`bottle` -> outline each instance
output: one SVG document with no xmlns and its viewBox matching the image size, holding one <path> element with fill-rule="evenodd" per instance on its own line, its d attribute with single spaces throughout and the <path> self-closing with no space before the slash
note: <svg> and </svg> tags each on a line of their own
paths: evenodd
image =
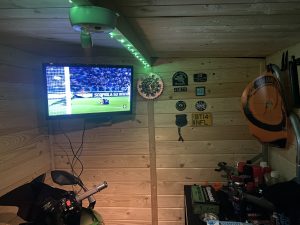
<svg viewBox="0 0 300 225">
<path fill-rule="evenodd" d="M 247 164 L 244 162 L 239 162 L 238 161 L 237 166 L 238 175 L 242 175 L 244 172 L 244 166 Z"/>
<path fill-rule="evenodd" d="M 264 161 L 261 161 L 260 164 L 261 170 L 261 174 L 259 182 L 260 183 L 260 187 L 264 188 L 265 186 L 270 185 L 271 176 L 270 178 L 271 167 L 269 165 L 268 167 L 268 163 Z"/>
<path fill-rule="evenodd" d="M 261 169 L 261 173 L 260 182 L 259 182 L 261 187 L 263 187 L 267 184 L 270 179 L 270 175 L 271 169 L 268 165 L 268 163 L 264 161 L 261 161 L 260 164 Z"/>
<path fill-rule="evenodd" d="M 255 186 L 256 187 L 258 187 L 260 184 L 260 182 L 262 178 L 262 171 L 260 166 L 258 165 L 252 165 L 253 174 L 253 178 Z"/>
<path fill-rule="evenodd" d="M 261 161 L 260 163 L 260 167 L 263 169 L 267 167 L 268 167 L 268 165 L 266 161 Z"/>
</svg>

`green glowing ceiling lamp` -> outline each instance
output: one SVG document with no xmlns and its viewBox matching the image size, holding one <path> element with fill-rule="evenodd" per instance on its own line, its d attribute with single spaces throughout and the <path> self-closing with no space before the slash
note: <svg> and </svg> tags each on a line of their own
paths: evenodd
<svg viewBox="0 0 300 225">
<path fill-rule="evenodd" d="M 88 48 L 92 47 L 92 40 L 91 35 L 92 33 L 107 32 L 114 30 L 117 20 L 118 14 L 108 9 L 100 7 L 94 6 L 85 6 L 87 5 L 80 6 L 76 6 L 71 7 L 69 12 L 69 16 L 72 27 L 76 30 L 81 32 L 80 36 L 81 38 L 81 43 L 83 48 Z"/>
<path fill-rule="evenodd" d="M 115 29 L 119 15 L 109 9 L 92 5 L 88 0 L 68 0 L 74 5 L 70 9 L 69 13 L 69 17 L 72 27 L 76 30 L 80 32 L 81 44 L 83 48 L 91 48 L 93 44 L 92 41 L 92 34 L 94 33 L 105 32 L 109 33 L 110 37 L 116 40 L 121 43 L 124 47 L 136 57 L 143 62 L 146 68 L 150 67 L 150 65 L 147 61 L 134 45 L 122 34 L 119 30 Z"/>
</svg>

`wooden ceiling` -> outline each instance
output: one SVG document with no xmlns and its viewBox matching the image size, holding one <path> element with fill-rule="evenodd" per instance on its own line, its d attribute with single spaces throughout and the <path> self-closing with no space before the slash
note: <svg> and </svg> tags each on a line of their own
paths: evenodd
<svg viewBox="0 0 300 225">
<path fill-rule="evenodd" d="M 173 0 L 117 0 L 109 1 L 94 0 L 94 5 L 107 5 L 117 11 L 131 28 L 130 32 L 135 38 L 134 42 L 139 42 L 141 47 L 148 56 L 156 58 L 167 57 L 264 57 L 284 48 L 300 42 L 300 0 Z M 71 4 L 66 0 L 0 0 L 0 44 L 18 47 L 22 49 L 51 55 L 60 51 L 62 47 L 80 48 L 79 33 L 73 30 L 69 21 L 68 14 Z M 106 34 L 94 34 L 93 39 L 95 48 L 100 49 L 99 53 L 108 52 L 118 53 L 125 51 L 122 46 Z"/>
</svg>

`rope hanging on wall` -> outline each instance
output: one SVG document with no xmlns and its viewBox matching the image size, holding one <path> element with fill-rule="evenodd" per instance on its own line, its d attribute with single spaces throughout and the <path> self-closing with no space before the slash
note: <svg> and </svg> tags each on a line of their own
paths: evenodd
<svg viewBox="0 0 300 225">
<path fill-rule="evenodd" d="M 181 128 L 187 125 L 187 115 L 185 114 L 179 114 L 177 115 L 176 116 L 176 124 L 178 128 L 178 133 L 179 137 L 178 141 L 182 141 L 183 142 L 184 140 L 181 133 Z"/>
</svg>

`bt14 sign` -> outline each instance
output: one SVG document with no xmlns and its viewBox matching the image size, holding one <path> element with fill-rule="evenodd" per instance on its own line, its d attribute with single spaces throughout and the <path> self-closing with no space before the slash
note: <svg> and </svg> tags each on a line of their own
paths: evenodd
<svg viewBox="0 0 300 225">
<path fill-rule="evenodd" d="M 212 126 L 212 113 L 206 112 L 208 113 L 192 113 L 192 126 L 195 127 L 208 126 Z"/>
</svg>

